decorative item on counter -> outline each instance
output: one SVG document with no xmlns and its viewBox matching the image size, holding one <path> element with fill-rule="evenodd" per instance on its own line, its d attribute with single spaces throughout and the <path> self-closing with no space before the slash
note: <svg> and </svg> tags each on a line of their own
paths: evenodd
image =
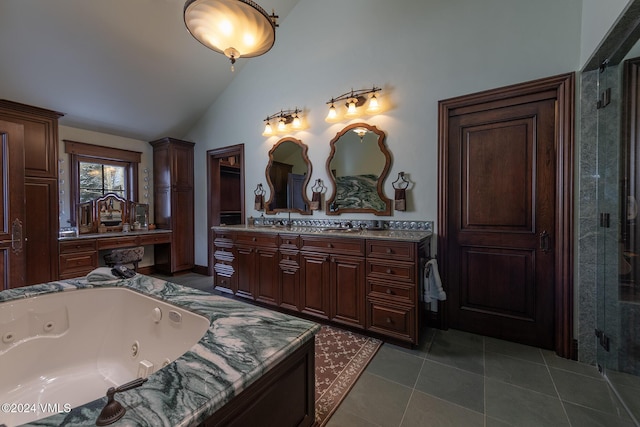
<svg viewBox="0 0 640 427">
<path fill-rule="evenodd" d="M 98 227 L 98 233 L 106 233 L 107 231 L 107 227 L 104 223 L 100 223 L 100 225 Z"/>
<path fill-rule="evenodd" d="M 254 190 L 255 198 L 254 205 L 254 209 L 258 211 L 262 211 L 264 208 L 264 196 L 266 192 L 263 188 L 262 184 L 260 182 L 257 186 L 256 190 Z"/>
<path fill-rule="evenodd" d="M 131 228 L 130 229 L 130 224 L 126 223 L 122 225 L 122 231 L 125 232 L 129 232 Z M 135 231 L 135 228 L 134 229 Z"/>
<path fill-rule="evenodd" d="M 156 225 L 153 223 L 148 225 L 148 230 L 154 230 L 156 229 Z"/>
<path fill-rule="evenodd" d="M 317 179 L 315 183 L 312 188 L 312 199 L 310 205 L 310 210 L 320 210 L 322 203 L 322 194 L 326 192 L 327 188 L 323 183 L 322 179 Z"/>
<path fill-rule="evenodd" d="M 398 178 L 392 184 L 395 191 L 394 206 L 396 211 L 406 211 L 406 190 L 409 185 L 409 181 L 405 177 L 405 173 L 401 171 L 398 174 Z"/>
</svg>

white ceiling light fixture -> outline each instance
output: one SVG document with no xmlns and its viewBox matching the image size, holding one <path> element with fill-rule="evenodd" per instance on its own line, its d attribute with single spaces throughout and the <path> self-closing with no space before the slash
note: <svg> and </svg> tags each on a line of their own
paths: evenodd
<svg viewBox="0 0 640 427">
<path fill-rule="evenodd" d="M 184 21 L 187 28 L 193 37 L 205 46 L 228 57 L 233 65 L 239 57 L 258 57 L 270 50 L 275 41 L 275 29 L 277 25 L 277 17 L 273 11 L 271 16 L 255 2 L 248 0 L 186 0 L 184 7 Z"/>
</svg>

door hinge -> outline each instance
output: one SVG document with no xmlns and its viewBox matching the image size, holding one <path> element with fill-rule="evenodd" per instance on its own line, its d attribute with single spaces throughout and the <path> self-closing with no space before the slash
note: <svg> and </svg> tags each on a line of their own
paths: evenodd
<svg viewBox="0 0 640 427">
<path fill-rule="evenodd" d="M 596 329 L 595 330 L 595 335 L 598 339 L 599 344 L 608 352 L 610 351 L 610 339 L 602 330 Z"/>
<path fill-rule="evenodd" d="M 603 213 L 605 212 L 601 213 L 600 214 L 600 227 L 607 228 L 611 227 L 610 226 L 610 214 L 608 213 Z"/>
<path fill-rule="evenodd" d="M 600 98 L 597 102 L 597 109 L 601 109 L 606 107 L 611 101 L 611 88 L 607 88 L 600 94 Z"/>
</svg>

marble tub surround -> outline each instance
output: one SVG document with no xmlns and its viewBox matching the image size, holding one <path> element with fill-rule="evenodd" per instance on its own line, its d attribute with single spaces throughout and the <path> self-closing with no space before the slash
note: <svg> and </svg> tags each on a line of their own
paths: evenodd
<svg viewBox="0 0 640 427">
<path fill-rule="evenodd" d="M 196 345 L 168 366 L 152 374 L 142 387 L 118 394 L 117 398 L 127 409 L 125 416 L 116 425 L 155 426 L 183 426 L 196 425 L 210 416 L 275 365 L 313 338 L 320 327 L 315 323 L 186 287 L 162 280 L 138 274 L 134 278 L 90 283 L 84 279 L 72 279 L 0 292 L 0 301 L 7 301 L 49 293 L 94 287 L 125 287 L 200 314 L 210 319 L 210 328 Z M 73 409 L 70 413 L 54 415 L 26 425 L 51 426 L 80 426 L 93 425 L 106 401 L 105 397 Z"/>
</svg>

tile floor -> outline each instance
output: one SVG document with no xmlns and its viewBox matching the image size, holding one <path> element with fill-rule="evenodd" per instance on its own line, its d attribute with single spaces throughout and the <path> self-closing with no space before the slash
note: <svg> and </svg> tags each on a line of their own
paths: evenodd
<svg viewBox="0 0 640 427">
<path fill-rule="evenodd" d="M 408 349 L 385 343 L 326 426 L 329 427 L 369 427 L 470 426 L 491 427 L 514 426 L 572 426 L 576 427 L 603 426 L 636 426 L 595 367 L 557 357 L 553 352 L 454 330 L 443 331 L 430 329 L 426 330 L 418 348 Z M 640 378 L 626 375 L 622 393 L 634 412 L 640 412 Z M 211 292 L 211 277 L 188 274 L 165 279 Z"/>
</svg>

